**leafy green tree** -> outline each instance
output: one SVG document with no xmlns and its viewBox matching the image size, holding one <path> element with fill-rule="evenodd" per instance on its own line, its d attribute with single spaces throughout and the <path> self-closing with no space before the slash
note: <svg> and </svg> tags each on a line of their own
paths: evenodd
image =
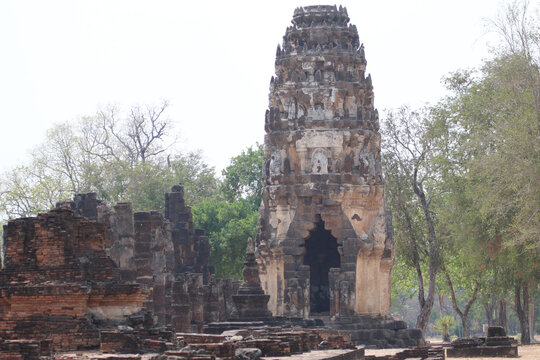
<svg viewBox="0 0 540 360">
<path fill-rule="evenodd" d="M 255 237 L 258 212 L 252 209 L 252 204 L 245 200 L 239 200 L 231 203 L 223 200 L 217 201 L 210 199 L 201 202 L 200 204 L 192 209 L 193 213 L 194 223 L 197 228 L 205 229 L 210 241 L 212 249 L 210 257 L 210 264 L 214 266 L 218 277 L 228 277 L 237 279 L 241 279 L 241 271 L 243 267 L 244 255 L 248 237 Z"/>
<path fill-rule="evenodd" d="M 261 144 L 254 147 L 249 147 L 239 155 L 231 159 L 231 163 L 222 173 L 224 178 L 214 198 L 203 201 L 193 208 L 194 222 L 196 226 L 205 230 L 209 237 L 212 248 L 210 263 L 215 267 L 217 276 L 240 279 L 243 266 L 245 249 L 248 237 L 255 237 L 257 229 L 258 208 L 260 204 L 262 183 L 261 184 L 263 150 Z"/>
<path fill-rule="evenodd" d="M 258 144 L 255 147 L 251 146 L 241 152 L 241 154 L 231 159 L 231 163 L 222 172 L 223 178 L 223 182 L 221 187 L 221 191 L 227 201 L 232 202 L 241 199 L 247 200 L 251 205 L 254 210 L 258 209 L 261 201 L 262 187 L 262 175 L 263 151 L 263 146 Z"/>
<path fill-rule="evenodd" d="M 515 310 L 520 322 L 523 343 L 530 342 L 528 309 L 531 296 L 530 291 L 537 288 L 540 269 L 538 262 L 540 245 L 540 193 L 537 188 L 540 181 L 540 74 L 539 20 L 527 15 L 526 2 L 520 6 L 515 3 L 508 6 L 500 17 L 492 23 L 503 40 L 491 60 L 485 61 L 479 71 L 463 71 L 455 73 L 446 80 L 452 95 L 442 103 L 451 127 L 458 130 L 454 139 L 455 148 L 453 152 L 461 166 L 458 177 L 463 185 L 459 193 L 466 206 L 461 206 L 459 210 L 468 209 L 466 216 L 460 216 L 462 227 L 483 235 L 474 238 L 478 245 L 477 252 L 489 253 L 488 273 L 495 274 L 491 287 L 513 290 Z M 464 232 L 454 229 L 451 234 L 462 237 Z"/>
</svg>

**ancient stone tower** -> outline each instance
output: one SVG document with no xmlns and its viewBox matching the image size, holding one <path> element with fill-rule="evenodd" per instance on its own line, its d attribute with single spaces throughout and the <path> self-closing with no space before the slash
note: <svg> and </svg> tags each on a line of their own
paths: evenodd
<svg viewBox="0 0 540 360">
<path fill-rule="evenodd" d="M 300 316 L 307 317 L 314 313 L 344 316 L 353 315 L 388 315 L 390 307 L 390 287 L 393 251 L 389 225 L 383 204 L 384 186 L 381 169 L 378 113 L 374 106 L 374 97 L 371 77 L 365 73 L 367 63 L 356 27 L 351 25 L 345 8 L 333 6 L 308 6 L 295 9 L 291 27 L 287 28 L 282 47 L 278 46 L 275 65 L 276 76 L 271 79 L 269 103 L 265 121 L 265 148 L 263 201 L 260 208 L 257 253 L 263 289 L 270 295 L 269 309 L 276 315 Z"/>
</svg>

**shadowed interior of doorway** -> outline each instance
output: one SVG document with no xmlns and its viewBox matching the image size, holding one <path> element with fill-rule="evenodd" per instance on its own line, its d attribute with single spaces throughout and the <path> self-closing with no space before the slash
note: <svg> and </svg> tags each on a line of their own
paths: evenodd
<svg viewBox="0 0 540 360">
<path fill-rule="evenodd" d="M 318 214 L 318 220 L 314 229 L 310 233 L 305 242 L 306 251 L 304 257 L 304 265 L 310 265 L 310 313 L 320 313 L 329 312 L 330 306 L 329 272 L 330 268 L 340 268 L 340 256 L 337 249 L 337 240 L 329 231 L 324 228 L 324 223 Z"/>
</svg>

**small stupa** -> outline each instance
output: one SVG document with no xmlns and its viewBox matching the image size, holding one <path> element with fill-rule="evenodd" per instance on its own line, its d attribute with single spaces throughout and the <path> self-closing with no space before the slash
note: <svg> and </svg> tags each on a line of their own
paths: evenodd
<svg viewBox="0 0 540 360">
<path fill-rule="evenodd" d="M 272 319 L 272 314 L 268 309 L 268 304 L 270 296 L 265 294 L 261 286 L 259 276 L 259 270 L 258 265 L 255 259 L 255 247 L 252 239 L 249 237 L 246 249 L 246 259 L 243 270 L 243 281 L 238 290 L 237 294 L 232 296 L 235 307 L 232 317 L 237 320 L 244 320 L 255 321 Z"/>
</svg>

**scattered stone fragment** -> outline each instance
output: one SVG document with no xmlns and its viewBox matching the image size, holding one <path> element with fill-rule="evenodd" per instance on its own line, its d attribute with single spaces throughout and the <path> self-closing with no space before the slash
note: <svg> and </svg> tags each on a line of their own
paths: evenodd
<svg viewBox="0 0 540 360">
<path fill-rule="evenodd" d="M 235 350 L 235 360 L 256 360 L 261 358 L 262 357 L 262 353 L 260 349 L 256 348 L 240 348 Z"/>
</svg>

